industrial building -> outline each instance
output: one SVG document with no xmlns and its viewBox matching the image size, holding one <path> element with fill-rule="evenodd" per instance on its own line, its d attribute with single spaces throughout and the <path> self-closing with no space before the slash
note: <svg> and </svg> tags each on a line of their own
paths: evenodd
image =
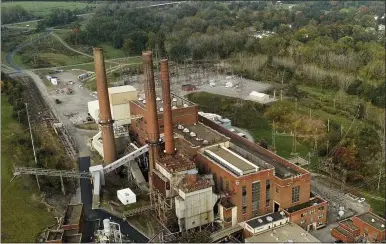
<svg viewBox="0 0 386 244">
<path fill-rule="evenodd" d="M 346 243 L 361 242 L 384 242 L 386 239 L 386 228 L 385 230 L 386 221 L 372 212 L 368 212 L 358 215 L 352 217 L 352 218 L 341 221 L 338 226 L 332 229 L 331 234 L 336 240 L 342 241 Z"/>
<path fill-rule="evenodd" d="M 224 126 L 199 114 L 197 105 L 170 92 L 168 60 L 161 60 L 162 94 L 156 94 L 151 52 L 144 52 L 143 56 L 145 97 L 138 96 L 136 100 L 131 98 L 125 100 L 125 106 L 129 106 L 128 116 L 131 120 L 130 132 L 132 143 L 144 150 L 134 156 L 125 155 L 132 160 L 148 151 L 148 168 L 141 171 L 148 174 L 149 190 L 159 192 L 165 200 L 170 200 L 172 210 L 177 217 L 180 232 L 214 222 L 215 216 L 219 216 L 222 226 L 231 228 L 257 217 L 273 213 L 273 216 L 285 214 L 287 221 L 297 223 L 306 230 L 322 228 L 326 223 L 327 201 L 311 195 L 310 190 L 311 173 L 233 132 Z M 100 110 L 99 123 L 101 127 L 105 166 L 98 172 L 110 171 L 126 159 L 117 159 L 116 148 L 114 142 L 113 119 L 111 115 L 111 106 L 113 99 L 108 93 L 106 78 L 103 74 L 104 65 L 100 59 L 95 60 Z M 156 207 L 157 216 L 166 218 L 166 214 Z"/>
</svg>

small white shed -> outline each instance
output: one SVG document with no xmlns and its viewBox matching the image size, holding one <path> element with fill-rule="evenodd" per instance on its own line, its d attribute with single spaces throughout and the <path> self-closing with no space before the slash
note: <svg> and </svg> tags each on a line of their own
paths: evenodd
<svg viewBox="0 0 386 244">
<path fill-rule="evenodd" d="M 58 82 L 57 78 L 51 78 L 50 80 L 53 85 L 57 85 L 58 83 Z"/>
<path fill-rule="evenodd" d="M 136 196 L 133 191 L 129 188 L 125 188 L 117 191 L 117 195 L 118 199 L 122 202 L 122 204 L 126 205 L 137 202 L 136 201 Z"/>
<path fill-rule="evenodd" d="M 269 101 L 269 95 L 263 93 L 255 92 L 257 91 L 252 91 L 249 95 L 250 98 L 255 101 L 260 102 L 265 102 Z"/>
</svg>

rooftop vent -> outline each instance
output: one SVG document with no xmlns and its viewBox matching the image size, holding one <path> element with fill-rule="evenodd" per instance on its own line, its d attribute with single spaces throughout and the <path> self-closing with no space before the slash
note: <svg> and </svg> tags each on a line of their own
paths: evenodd
<svg viewBox="0 0 386 244">
<path fill-rule="evenodd" d="M 187 104 L 183 104 L 183 107 L 189 107 L 189 105 Z"/>
<path fill-rule="evenodd" d="M 280 215 L 284 216 L 286 214 L 282 211 L 281 210 Z"/>
<path fill-rule="evenodd" d="M 196 141 L 203 141 L 203 139 L 198 137 L 196 137 Z"/>
<path fill-rule="evenodd" d="M 138 98 L 139 101 L 143 101 L 144 99 L 141 97 Z"/>
<path fill-rule="evenodd" d="M 161 98 L 157 97 L 156 100 L 157 101 L 161 101 Z"/>
<path fill-rule="evenodd" d="M 158 110 L 161 112 L 163 112 L 164 111 L 162 107 Z"/>
<path fill-rule="evenodd" d="M 177 109 L 177 107 L 175 106 L 173 106 L 172 109 Z"/>
<path fill-rule="evenodd" d="M 174 98 L 173 97 L 172 102 L 177 102 L 177 100 L 178 99 Z"/>
<path fill-rule="evenodd" d="M 317 205 L 317 203 L 313 203 L 313 206 Z"/>
<path fill-rule="evenodd" d="M 263 223 L 263 220 L 259 218 L 257 221 L 260 223 Z"/>
<path fill-rule="evenodd" d="M 196 135 L 196 133 L 192 132 L 190 132 L 190 136 L 193 137 L 197 136 Z"/>
<path fill-rule="evenodd" d="M 269 216 L 265 218 L 268 220 L 266 221 L 272 222 L 273 220 L 274 219 L 270 216 Z"/>
<path fill-rule="evenodd" d="M 383 224 L 382 223 L 381 228 L 385 228 L 385 225 Z"/>
<path fill-rule="evenodd" d="M 183 129 L 184 134 L 185 133 L 189 133 L 190 132 L 188 128 L 184 128 L 186 129 Z"/>
<path fill-rule="evenodd" d="M 374 223 L 376 221 L 373 219 L 371 219 L 371 222 Z"/>
<path fill-rule="evenodd" d="M 145 99 L 142 101 L 144 105 L 145 103 L 146 105 L 146 100 Z"/>
<path fill-rule="evenodd" d="M 205 145 L 209 143 L 207 140 L 203 140 L 203 144 Z"/>
<path fill-rule="evenodd" d="M 184 128 L 184 126 L 180 125 L 179 124 L 177 128 L 180 130 L 183 130 Z"/>
</svg>

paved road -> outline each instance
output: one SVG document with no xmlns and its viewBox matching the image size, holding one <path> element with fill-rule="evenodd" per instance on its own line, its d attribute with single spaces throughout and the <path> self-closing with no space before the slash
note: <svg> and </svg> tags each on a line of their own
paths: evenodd
<svg viewBox="0 0 386 244">
<path fill-rule="evenodd" d="M 97 220 L 110 219 L 120 225 L 122 233 L 126 235 L 135 242 L 139 242 L 141 243 L 148 242 L 148 239 L 136 230 L 126 222 L 102 210 L 92 210 L 92 185 L 89 179 L 80 179 L 81 191 L 81 199 L 84 205 L 85 215 L 85 221 L 83 231 L 82 242 L 90 242 L 94 232 L 93 221 Z M 89 157 L 79 157 L 79 172 L 85 172 L 89 169 L 91 162 Z"/>
</svg>

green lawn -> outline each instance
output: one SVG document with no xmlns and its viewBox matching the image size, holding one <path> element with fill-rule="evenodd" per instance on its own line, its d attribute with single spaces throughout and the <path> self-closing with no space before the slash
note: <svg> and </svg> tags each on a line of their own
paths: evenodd
<svg viewBox="0 0 386 244">
<path fill-rule="evenodd" d="M 10 183 L 12 176 L 12 168 L 14 161 L 19 165 L 27 165 L 32 158 L 32 153 L 30 148 L 30 138 L 28 132 L 16 120 L 11 117 L 12 113 L 12 108 L 9 104 L 3 94 L 1 97 L 1 123 L 2 127 L 1 134 L 1 178 L 2 188 L 1 195 L 2 199 L 1 210 L 2 215 L 1 222 L 2 227 L 1 240 L 4 243 L 19 242 L 36 242 L 37 234 L 44 230 L 47 226 L 55 223 L 55 219 L 47 211 L 45 207 L 39 204 L 40 193 L 37 188 L 36 183 L 32 177 L 24 176 L 19 177 Z M 19 139 L 23 139 L 23 145 Z"/>
<path fill-rule="evenodd" d="M 39 54 L 40 57 L 48 61 L 54 66 L 60 66 L 73 65 L 88 62 L 92 61 L 91 58 L 85 57 L 87 56 L 78 55 L 72 56 L 68 56 L 64 54 L 58 53 L 54 53 L 44 52 Z"/>
<path fill-rule="evenodd" d="M 101 44 L 100 46 L 102 47 L 105 53 L 105 58 L 108 59 L 117 58 L 121 58 L 127 56 L 121 49 L 117 49 L 108 44 Z"/>
<path fill-rule="evenodd" d="M 6 62 L 6 60 L 7 52 L 3 51 L 1 51 L 1 62 L 5 64 Z"/>
<path fill-rule="evenodd" d="M 1 3 L 1 8 L 5 7 L 19 5 L 21 6 L 28 11 L 35 15 L 42 16 L 47 15 L 53 10 L 57 8 L 68 9 L 73 10 L 78 9 L 82 9 L 88 6 L 98 6 L 97 4 L 91 3 L 78 2 L 70 1 L 58 1 L 54 2 L 40 1 L 13 1 L 11 2 Z"/>
<path fill-rule="evenodd" d="M 32 20 L 34 21 L 30 21 L 23 23 L 15 23 L 11 25 L 13 26 L 24 27 L 33 28 L 37 28 L 38 21 L 36 20 Z"/>
</svg>

